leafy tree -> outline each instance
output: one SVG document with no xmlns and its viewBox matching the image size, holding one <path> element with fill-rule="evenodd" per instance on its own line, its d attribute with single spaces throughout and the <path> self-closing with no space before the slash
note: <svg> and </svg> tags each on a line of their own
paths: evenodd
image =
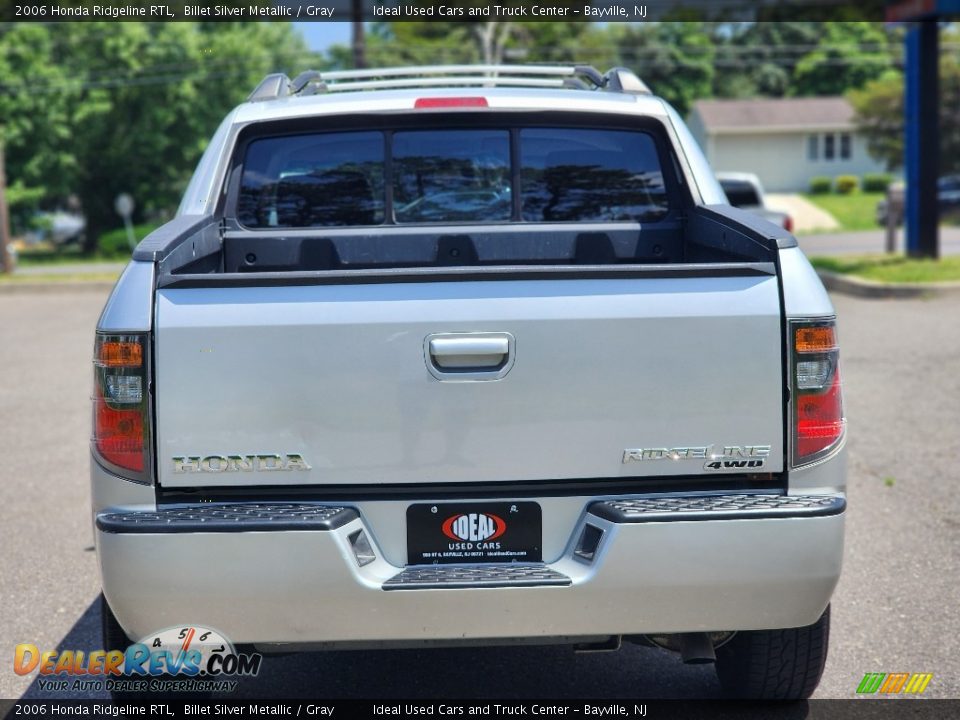
<svg viewBox="0 0 960 720">
<path fill-rule="evenodd" d="M 223 115 L 244 98 L 267 71 L 294 71 L 305 51 L 302 41 L 287 23 L 65 23 L 55 26 L 19 25 L 0 34 L 0 76 L 14 79 L 0 96 L 0 117 L 7 118 L 8 174 L 13 186 L 39 184 L 50 202 L 75 193 L 87 219 L 87 250 L 91 250 L 100 232 L 120 224 L 112 206 L 116 194 L 129 191 L 137 202 L 136 220 L 171 213 L 196 161 Z"/>
<path fill-rule="evenodd" d="M 903 165 L 904 141 L 904 105 L 903 101 L 904 83 L 902 73 L 892 72 L 879 79 L 871 81 L 862 89 L 850 91 L 847 96 L 855 110 L 855 119 L 859 130 L 867 140 L 868 151 L 873 158 L 884 163 L 889 171 L 896 169 Z"/>
<path fill-rule="evenodd" d="M 0 143 L 4 143 L 6 158 L 6 173 L 9 183 L 8 200 L 15 227 L 21 229 L 47 196 L 66 194 L 69 189 L 67 179 L 75 166 L 75 160 L 70 153 L 56 147 L 69 137 L 69 112 L 70 90 L 63 85 L 68 77 L 65 70 L 54 62 L 54 45 L 48 28 L 39 24 L 12 24 L 0 31 Z"/>
<path fill-rule="evenodd" d="M 383 67 L 431 64 L 538 62 L 562 62 L 583 61 L 580 42 L 591 34 L 592 27 L 589 23 L 553 22 L 445 22 L 413 21 L 373 23 L 367 39 L 367 57 L 370 65 Z M 347 68 L 352 66 L 352 59 L 344 46 L 330 49 L 334 66 Z"/>
<path fill-rule="evenodd" d="M 874 158 L 885 163 L 889 171 L 902 167 L 904 158 L 904 78 L 900 72 L 891 72 L 881 78 L 870 82 L 861 89 L 849 92 L 848 97 L 854 107 L 856 121 L 860 130 L 867 137 L 868 150 Z M 940 174 L 960 173 L 960 62 L 954 55 L 944 54 L 940 60 Z"/>
<path fill-rule="evenodd" d="M 698 22 L 662 22 L 655 24 L 612 28 L 612 42 L 617 54 L 617 64 L 631 68 L 660 96 L 673 105 L 679 113 L 686 114 L 695 100 L 712 96 L 715 50 L 706 24 Z"/>
<path fill-rule="evenodd" d="M 881 26 L 876 23 L 865 22 L 823 23 L 821 38 L 814 49 L 799 60 L 795 68 L 789 94 L 800 96 L 817 95 L 839 95 L 849 90 L 862 87 L 871 80 L 877 79 L 893 67 L 892 58 L 889 49 L 889 39 Z"/>
<path fill-rule="evenodd" d="M 816 45 L 821 33 L 821 23 L 809 22 L 762 22 L 732 25 L 726 24 L 715 26 L 713 39 L 716 49 L 714 92 L 719 97 L 751 97 L 757 95 L 780 97 L 788 94 L 796 65 L 802 55 Z"/>
</svg>

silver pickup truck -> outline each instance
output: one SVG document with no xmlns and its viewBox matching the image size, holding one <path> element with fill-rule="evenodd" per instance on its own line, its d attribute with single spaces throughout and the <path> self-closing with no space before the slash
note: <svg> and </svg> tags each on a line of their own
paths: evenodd
<svg viewBox="0 0 960 720">
<path fill-rule="evenodd" d="M 149 638 L 181 623 L 185 650 L 195 627 L 258 651 L 539 642 L 611 650 L 626 641 L 672 648 L 687 662 L 714 662 L 725 691 L 741 697 L 801 698 L 814 692 L 826 660 L 830 599 L 841 570 L 845 509 L 845 437 L 834 308 L 794 238 L 782 228 L 729 205 L 684 122 L 631 72 L 580 67 L 457 66 L 269 76 L 219 127 L 199 164 L 175 218 L 141 242 L 97 324 L 91 477 L 106 647 Z"/>
</svg>

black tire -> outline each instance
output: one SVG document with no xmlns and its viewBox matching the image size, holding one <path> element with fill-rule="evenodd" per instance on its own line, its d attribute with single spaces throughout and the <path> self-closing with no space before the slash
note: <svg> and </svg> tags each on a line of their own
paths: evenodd
<svg viewBox="0 0 960 720">
<path fill-rule="evenodd" d="M 106 650 L 126 650 L 133 642 L 125 632 L 119 623 L 102 592 L 99 599 L 101 618 L 102 647 Z M 110 695 L 114 700 L 139 701 L 148 700 L 151 696 L 147 693 L 132 691 L 117 691 L 111 690 Z"/>
<path fill-rule="evenodd" d="M 735 698 L 774 700 L 799 700 L 809 698 L 819 684 L 827 658 L 830 620 L 829 605 L 818 621 L 810 626 L 788 629 L 738 632 L 730 641 L 717 649 L 716 669 L 722 687 L 727 694 Z"/>
<path fill-rule="evenodd" d="M 105 597 L 101 593 L 100 598 L 102 640 L 104 649 L 109 650 L 119 649 L 124 650 L 134 642 L 127 635 L 117 620 Z M 133 691 L 110 691 L 114 700 L 121 700 L 142 702 L 161 697 L 158 693 L 131 690 Z M 173 696 L 177 699 L 207 699 L 212 694 L 204 692 L 191 692 L 189 693 L 177 693 Z M 169 675 L 163 675 L 155 678 L 161 680 L 173 680 L 177 677 Z"/>
<path fill-rule="evenodd" d="M 126 649 L 132 642 L 118 622 L 112 610 L 102 593 L 99 597 L 99 601 L 101 613 L 101 627 L 103 647 L 108 650 L 115 649 Z"/>
</svg>

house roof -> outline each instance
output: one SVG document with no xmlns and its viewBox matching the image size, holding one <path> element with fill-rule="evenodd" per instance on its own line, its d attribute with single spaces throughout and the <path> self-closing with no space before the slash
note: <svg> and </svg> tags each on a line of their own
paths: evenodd
<svg viewBox="0 0 960 720">
<path fill-rule="evenodd" d="M 849 102 L 842 96 L 826 97 L 790 98 L 763 98 L 743 100 L 712 99 L 695 101 L 692 112 L 698 114 L 708 133 L 803 130 L 824 128 L 843 129 L 853 128 L 854 111 Z"/>
</svg>

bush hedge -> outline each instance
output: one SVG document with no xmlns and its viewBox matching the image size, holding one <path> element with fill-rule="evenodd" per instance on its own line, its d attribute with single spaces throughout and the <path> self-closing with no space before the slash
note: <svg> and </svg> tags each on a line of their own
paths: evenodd
<svg viewBox="0 0 960 720">
<path fill-rule="evenodd" d="M 812 177 L 810 181 L 810 190 L 811 194 L 826 194 L 831 191 L 832 183 L 831 178 L 824 176 Z"/>
<path fill-rule="evenodd" d="M 866 173 L 863 177 L 862 187 L 865 192 L 886 192 L 892 181 L 892 176 L 884 173 Z"/>
<path fill-rule="evenodd" d="M 97 249 L 100 254 L 106 257 L 128 257 L 131 252 L 125 228 L 121 227 L 101 234 L 97 241 Z M 137 243 L 158 227 L 158 223 L 147 223 L 134 226 L 133 230 Z"/>
<path fill-rule="evenodd" d="M 835 185 L 835 189 L 837 193 L 846 195 L 855 192 L 859 186 L 859 180 L 857 176 L 849 175 L 841 175 L 836 177 Z"/>
</svg>

